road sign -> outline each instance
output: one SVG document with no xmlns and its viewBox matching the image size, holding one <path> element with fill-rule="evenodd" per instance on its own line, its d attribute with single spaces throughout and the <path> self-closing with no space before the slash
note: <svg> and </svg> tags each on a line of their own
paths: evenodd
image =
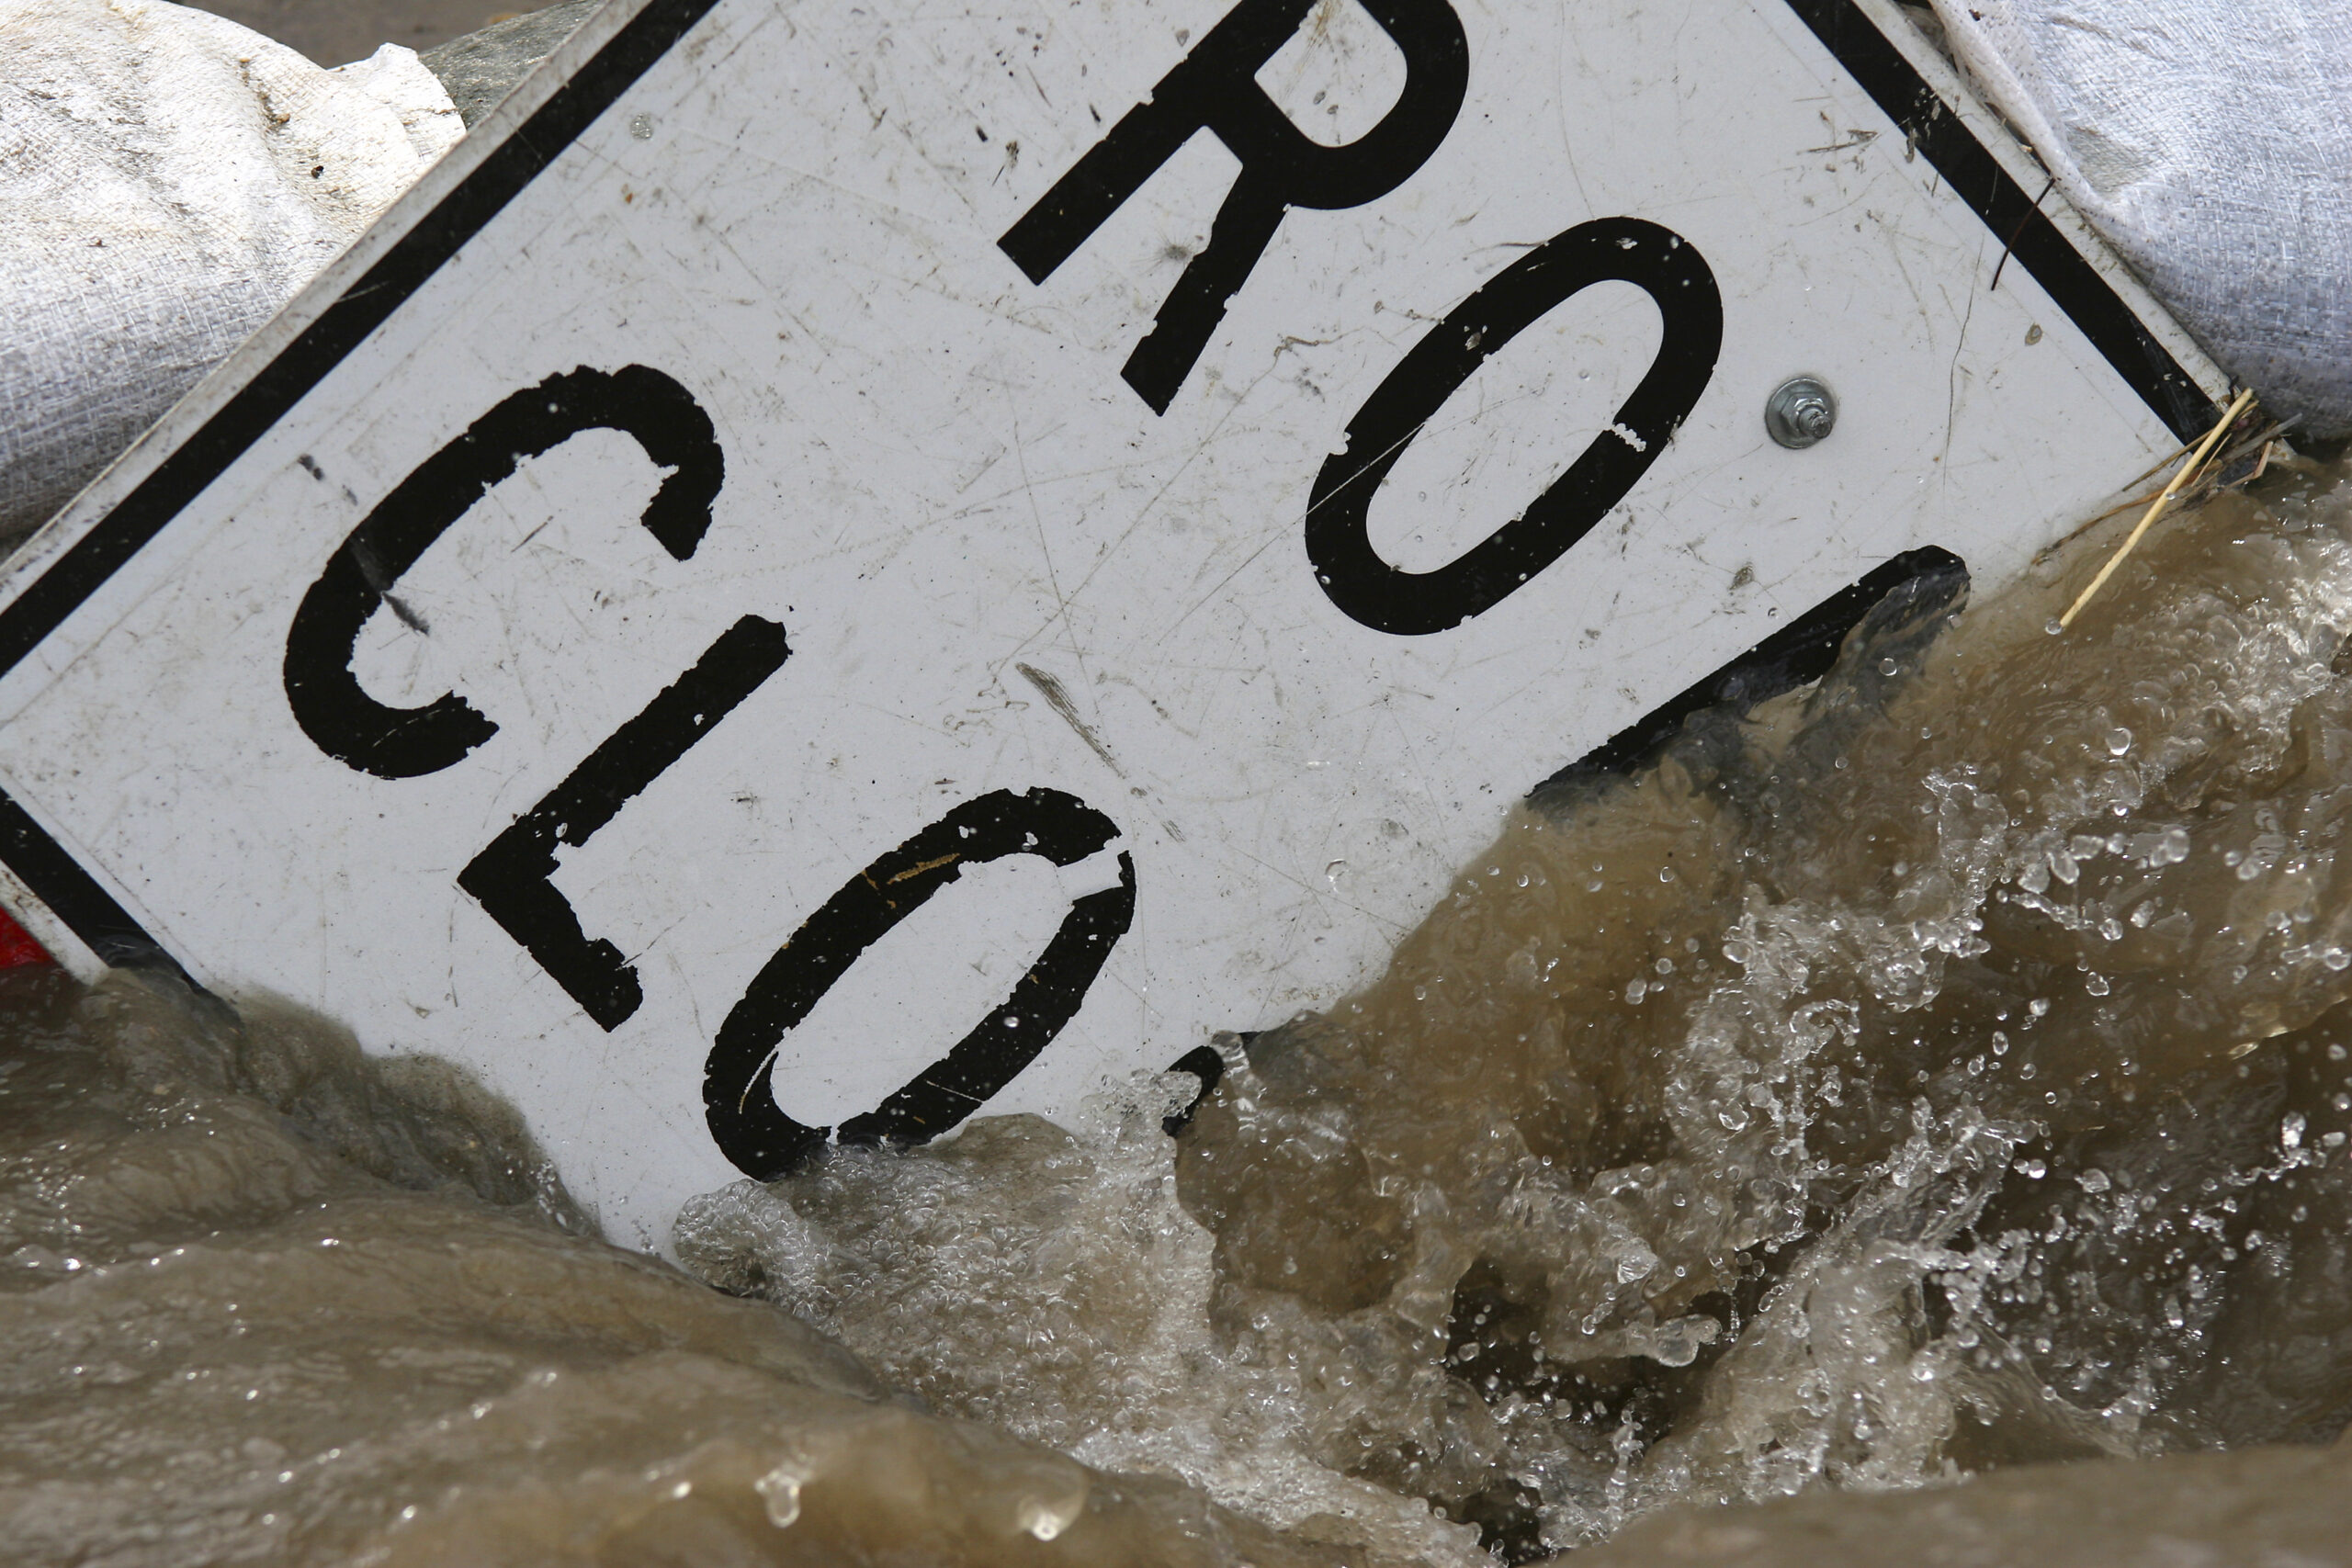
<svg viewBox="0 0 2352 1568">
<path fill-rule="evenodd" d="M 616 1238 L 658 1246 L 682 1196 L 797 1161 L 824 1139 L 930 1137 L 978 1108 L 1062 1112 L 1102 1081 L 1334 998 L 1366 977 L 1527 788 L 1891 557 L 1939 546 L 1995 582 L 2211 414 L 2216 375 L 2067 216 L 2037 210 L 2031 169 L 1880 0 L 1751 0 L 1492 8 L 1460 0 L 1020 0 L 946 12 L 890 0 L 621 0 L 596 18 L 296 304 L 52 525 L 0 584 L 0 829 L 12 908 L 72 966 L 164 961 L 225 995 L 263 988 L 346 1019 L 369 1048 L 454 1058 L 513 1100 Z"/>
</svg>

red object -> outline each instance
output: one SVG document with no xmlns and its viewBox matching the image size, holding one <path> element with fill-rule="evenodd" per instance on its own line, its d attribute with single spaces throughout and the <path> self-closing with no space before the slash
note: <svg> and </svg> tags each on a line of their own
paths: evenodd
<svg viewBox="0 0 2352 1568">
<path fill-rule="evenodd" d="M 0 910 L 0 970 L 37 964 L 51 964 L 55 961 L 6 910 Z"/>
</svg>

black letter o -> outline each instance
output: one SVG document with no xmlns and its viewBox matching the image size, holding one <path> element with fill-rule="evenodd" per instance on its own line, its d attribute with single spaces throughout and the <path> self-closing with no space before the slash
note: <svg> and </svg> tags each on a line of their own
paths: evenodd
<svg viewBox="0 0 2352 1568">
<path fill-rule="evenodd" d="M 1400 636 L 1446 630 L 1498 604 L 1564 554 L 1625 495 L 1664 449 L 1707 385 L 1720 350 L 1724 318 L 1716 281 L 1695 248 L 1658 225 L 1630 217 L 1583 223 L 1547 241 L 1482 287 L 1420 340 L 1375 390 L 1347 428 L 1347 449 L 1327 460 L 1311 492 L 1304 539 L 1319 584 L 1338 608 L 1368 627 Z M 1427 572 L 1405 572 L 1380 558 L 1368 538 L 1368 512 L 1374 492 L 1423 426 L 1483 362 L 1536 320 L 1586 288 L 1609 279 L 1631 282 L 1648 293 L 1662 313 L 1664 332 L 1657 357 L 1613 422 L 1525 512 L 1444 566 Z"/>
<path fill-rule="evenodd" d="M 960 805 L 851 878 L 763 966 L 722 1024 L 707 1062 L 704 1093 L 707 1125 L 721 1152 L 739 1168 L 760 1180 L 780 1179 L 819 1151 L 831 1130 L 799 1123 L 776 1105 L 767 1078 L 782 1040 L 867 950 L 970 864 L 1028 852 L 1069 866 L 1105 848 L 1119 832 L 1111 819 L 1069 795 L 1040 787 L 1017 795 L 1001 789 Z M 1076 898 L 1053 939 L 1003 1002 L 943 1056 L 869 1111 L 841 1125 L 842 1143 L 922 1143 L 951 1128 L 1010 1082 L 1066 1025 L 1133 918 L 1136 894 L 1133 863 L 1123 852 L 1119 885 Z"/>
</svg>

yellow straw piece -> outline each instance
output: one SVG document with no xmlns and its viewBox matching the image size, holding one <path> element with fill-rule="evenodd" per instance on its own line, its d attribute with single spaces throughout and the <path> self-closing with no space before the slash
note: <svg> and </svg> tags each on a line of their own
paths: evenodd
<svg viewBox="0 0 2352 1568">
<path fill-rule="evenodd" d="M 2142 539 L 2143 536 L 2186 482 L 2199 471 L 2211 451 L 2255 398 L 2252 389 L 2242 391 L 2218 423 L 2209 432 L 2189 458 L 2160 493 L 2119 547 L 2060 618 L 2060 628 L 2066 628 Z"/>
</svg>

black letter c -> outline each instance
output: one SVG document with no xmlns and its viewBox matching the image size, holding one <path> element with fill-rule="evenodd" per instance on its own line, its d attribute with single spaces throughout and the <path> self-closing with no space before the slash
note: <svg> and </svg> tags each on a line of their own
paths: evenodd
<svg viewBox="0 0 2352 1568">
<path fill-rule="evenodd" d="M 537 457 L 586 429 L 612 428 L 634 437 L 655 465 L 671 468 L 639 521 L 676 560 L 689 558 L 707 528 L 724 463 L 710 418 L 673 378 L 641 365 L 608 373 L 582 367 L 509 396 L 417 468 L 379 503 L 337 549 L 298 608 L 288 637 L 283 675 L 288 702 L 301 728 L 323 751 L 352 767 L 389 780 L 425 775 L 454 764 L 496 732 L 496 724 L 453 692 L 413 709 L 379 704 L 362 690 L 350 668 L 358 634 L 398 581 L 449 526 L 526 457 Z"/>
</svg>

